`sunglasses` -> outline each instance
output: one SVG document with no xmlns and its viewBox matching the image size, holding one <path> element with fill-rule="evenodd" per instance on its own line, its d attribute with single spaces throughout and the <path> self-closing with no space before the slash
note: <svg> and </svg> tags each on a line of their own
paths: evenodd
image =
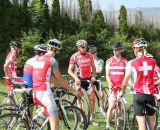
<svg viewBox="0 0 160 130">
<path fill-rule="evenodd" d="M 123 49 L 121 49 L 113 49 L 113 51 L 119 51 Z"/>
<path fill-rule="evenodd" d="M 88 48 L 85 46 L 80 46 L 80 48 Z"/>
</svg>

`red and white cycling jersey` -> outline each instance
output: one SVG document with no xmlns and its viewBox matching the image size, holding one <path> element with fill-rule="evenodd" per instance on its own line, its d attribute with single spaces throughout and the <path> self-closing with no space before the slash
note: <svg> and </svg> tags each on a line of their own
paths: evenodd
<svg viewBox="0 0 160 130">
<path fill-rule="evenodd" d="M 156 61 L 154 59 L 146 57 L 147 56 L 139 56 L 141 57 L 137 57 L 137 58 L 132 60 L 128 62 L 126 69 L 126 74 L 129 75 L 133 76 L 133 80 L 134 82 L 133 84 L 134 88 L 134 92 L 137 93 L 148 94 L 152 94 L 156 93 L 156 87 L 154 86 L 154 82 L 153 77 L 155 73 L 155 71 Z"/>
<path fill-rule="evenodd" d="M 68 64 L 74 64 L 76 68 L 76 72 L 77 76 L 79 76 L 81 78 L 90 78 L 91 76 L 91 72 L 92 66 L 94 63 L 93 57 L 92 55 L 88 53 L 83 54 L 80 52 L 76 52 L 78 53 L 73 54 L 70 59 L 70 63 Z"/>
<path fill-rule="evenodd" d="M 58 68 L 58 62 L 52 57 L 48 55 L 42 55 L 44 56 L 36 57 L 36 60 L 34 61 L 33 70 L 33 90 L 36 91 L 47 91 L 47 89 L 50 89 L 50 83 L 52 75 L 53 70 Z"/>
<path fill-rule="evenodd" d="M 106 70 L 110 72 L 109 73 L 110 79 L 113 85 L 114 86 L 118 86 L 120 87 L 122 83 L 125 73 L 125 69 L 127 62 L 127 60 L 122 57 L 119 59 L 117 59 L 117 58 L 113 56 L 114 57 L 112 57 L 106 61 Z"/>
<path fill-rule="evenodd" d="M 160 77 L 160 69 L 157 65 L 155 68 L 155 73 L 153 78 L 155 83 Z M 160 84 L 156 85 L 158 88 L 159 85 Z"/>
<path fill-rule="evenodd" d="M 5 62 L 11 61 L 9 62 L 11 62 L 9 66 L 8 67 L 8 74 L 6 75 L 10 76 L 15 77 L 17 76 L 17 63 L 16 59 L 17 61 L 16 53 L 12 51 L 10 51 L 6 58 Z"/>
</svg>

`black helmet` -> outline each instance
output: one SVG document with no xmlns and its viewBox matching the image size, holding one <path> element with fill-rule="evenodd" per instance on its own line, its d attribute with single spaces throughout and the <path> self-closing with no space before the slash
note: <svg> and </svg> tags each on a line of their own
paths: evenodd
<svg viewBox="0 0 160 130">
<path fill-rule="evenodd" d="M 121 42 L 114 42 L 112 45 L 112 49 L 123 49 L 123 46 Z"/>
<path fill-rule="evenodd" d="M 21 48 L 21 46 L 20 42 L 16 41 L 11 41 L 10 44 L 10 46 L 14 47 L 17 46 L 15 47 Z"/>
<path fill-rule="evenodd" d="M 47 45 L 48 47 L 52 47 L 58 49 L 62 49 L 62 45 L 60 41 L 56 39 L 53 39 L 49 40 L 49 41 Z"/>
<path fill-rule="evenodd" d="M 34 51 L 39 52 L 47 52 L 47 48 L 45 44 L 39 44 L 34 46 Z"/>
<path fill-rule="evenodd" d="M 93 53 L 97 52 L 97 48 L 93 45 L 91 45 L 89 51 L 91 53 Z"/>
</svg>

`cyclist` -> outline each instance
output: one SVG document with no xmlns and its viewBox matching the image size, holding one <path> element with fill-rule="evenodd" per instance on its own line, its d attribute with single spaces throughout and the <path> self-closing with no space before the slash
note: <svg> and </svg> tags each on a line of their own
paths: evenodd
<svg viewBox="0 0 160 130">
<path fill-rule="evenodd" d="M 80 94 L 79 92 L 72 89 L 69 85 L 63 78 L 60 72 L 58 67 L 58 63 L 56 59 L 52 57 L 53 55 L 54 56 L 56 52 L 57 46 L 61 46 L 61 42 L 57 40 L 50 40 L 47 47 L 48 49 L 48 51 L 52 52 L 52 55 L 45 55 L 44 53 L 40 53 L 36 58 L 33 65 L 33 74 L 32 72 L 33 80 L 33 98 L 35 103 L 41 105 L 44 109 L 44 113 L 48 118 L 50 123 L 51 129 L 52 130 L 58 130 L 59 123 L 59 119 L 57 106 L 51 90 L 51 84 L 52 78 L 55 78 L 56 80 L 60 85 L 60 87 L 62 87 L 70 91 L 75 95 L 80 96 Z"/>
<path fill-rule="evenodd" d="M 96 47 L 92 45 L 92 47 L 91 45 L 89 51 L 92 55 L 94 60 L 94 62 L 96 69 L 96 76 L 97 74 L 96 80 L 93 84 L 95 85 L 98 92 L 98 94 L 100 101 L 100 110 L 102 115 L 105 116 L 105 113 L 103 108 L 104 102 L 104 96 L 102 90 L 102 85 L 101 76 L 103 69 L 104 65 L 104 61 L 103 60 L 98 58 L 97 54 L 98 54 L 97 48 Z"/>
<path fill-rule="evenodd" d="M 40 53 L 45 54 L 47 51 L 47 49 L 45 44 L 37 44 L 39 45 L 35 45 L 34 48 L 34 52 L 36 56 L 31 58 L 27 60 L 24 66 L 23 73 L 23 82 L 25 86 L 25 87 L 29 88 L 33 88 L 33 82 L 32 77 L 33 69 L 34 61 L 37 59 L 35 58 L 39 56 L 38 55 L 42 54 Z M 33 96 L 32 91 L 31 92 L 27 94 L 28 104 L 29 102 L 30 108 L 30 113 L 31 115 L 29 116 L 32 116 L 32 113 L 34 108 L 33 104 L 34 104 L 33 100 Z"/>
<path fill-rule="evenodd" d="M 122 81 L 124 77 L 125 69 L 127 62 L 127 60 L 122 57 L 121 54 L 123 50 L 123 46 L 121 42 L 114 42 L 112 45 L 113 52 L 113 56 L 109 59 L 106 62 L 106 79 L 108 83 L 108 86 L 110 90 L 109 97 L 108 99 L 109 105 L 106 115 L 106 130 L 108 130 L 109 129 L 112 116 L 112 112 L 114 108 L 116 102 L 116 98 L 118 90 L 118 87 L 121 87 Z"/>
<path fill-rule="evenodd" d="M 153 96 L 153 94 L 157 93 L 156 88 L 154 85 L 154 81 L 153 78 L 155 73 L 156 61 L 153 59 L 146 56 L 144 52 L 144 48 L 146 47 L 146 41 L 140 39 L 136 39 L 132 44 L 132 48 L 136 57 L 136 58 L 128 62 L 126 69 L 125 77 L 122 83 L 122 89 L 124 94 L 125 92 L 127 83 L 130 77 L 133 75 L 133 79 L 134 83 L 133 85 L 134 93 L 133 99 L 134 109 L 138 123 L 139 130 L 144 130 L 146 129 L 145 122 L 146 121 L 145 117 L 147 116 L 147 120 L 149 124 L 150 128 L 150 130 L 154 130 L 154 124 L 155 120 L 154 118 L 155 110 L 154 110 L 150 108 L 145 105 L 146 103 L 151 105 L 154 106 L 155 106 L 155 100 Z"/>
<path fill-rule="evenodd" d="M 95 91 L 93 87 L 87 80 L 92 80 L 90 81 L 95 82 L 96 80 L 96 69 L 94 63 L 93 56 L 89 53 L 87 53 L 87 42 L 85 40 L 81 39 L 76 42 L 76 45 L 78 49 L 78 51 L 71 56 L 68 71 L 69 75 L 70 75 L 74 78 L 76 87 L 77 86 L 80 86 L 80 90 L 82 93 L 82 88 L 86 90 L 88 95 L 89 100 L 90 118 L 90 123 L 94 125 L 98 125 L 98 123 L 93 120 L 93 116 L 95 105 Z M 92 73 L 91 72 L 92 70 Z M 92 75 L 92 78 L 91 76 Z"/>
<path fill-rule="evenodd" d="M 8 91 L 10 90 L 12 86 L 10 85 L 12 85 L 11 81 L 16 84 L 23 84 L 23 79 L 21 78 L 17 78 L 17 57 L 19 54 L 21 48 L 21 44 L 17 41 L 11 41 L 10 44 L 10 48 L 11 50 L 7 56 L 5 61 L 4 68 L 5 77 L 9 78 L 7 79 L 5 79 L 6 85 L 7 85 L 7 89 Z"/>
</svg>

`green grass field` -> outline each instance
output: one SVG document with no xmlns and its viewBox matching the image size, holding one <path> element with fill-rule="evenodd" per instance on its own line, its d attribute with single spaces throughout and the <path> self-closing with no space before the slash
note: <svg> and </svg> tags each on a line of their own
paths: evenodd
<svg viewBox="0 0 160 130">
<path fill-rule="evenodd" d="M 98 122 L 99 124 L 99 126 L 97 126 L 89 125 L 88 129 L 86 130 L 104 130 L 105 128 L 105 117 L 102 116 L 99 111 L 99 108 L 96 101 L 96 111 L 94 115 L 94 120 Z M 132 96 L 127 94 L 125 97 L 125 98 L 127 102 L 126 106 L 128 107 L 132 102 Z M 1 87 L 1 91 L 6 91 L 6 87 L 4 83 L 5 82 L 1 82 L 0 87 Z M 111 126 L 112 128 L 109 130 L 114 130 L 113 125 L 112 123 Z M 103 82 L 103 86 L 107 85 L 106 84 L 106 82 Z"/>
</svg>

